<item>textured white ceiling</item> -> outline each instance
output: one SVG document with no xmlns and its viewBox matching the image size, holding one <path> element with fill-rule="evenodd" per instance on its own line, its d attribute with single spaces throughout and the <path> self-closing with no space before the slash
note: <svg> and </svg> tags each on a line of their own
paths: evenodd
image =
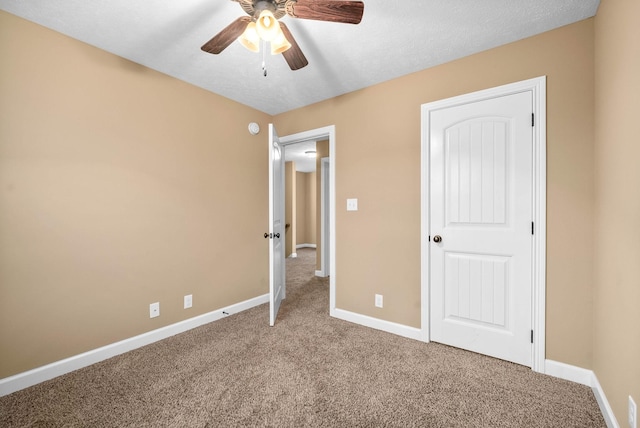
<svg viewBox="0 0 640 428">
<path fill-rule="evenodd" d="M 305 153 L 308 151 L 316 151 L 316 141 L 307 141 L 293 144 L 285 146 L 285 161 L 294 161 L 295 163 L 296 171 L 301 172 L 312 172 L 316 170 L 316 156 L 310 156 Z"/>
<path fill-rule="evenodd" d="M 238 17 L 245 15 L 238 3 L 228 0 L 109 0 L 0 0 L 1 9 L 135 62 L 273 115 L 330 98 L 594 16 L 600 0 L 364 0 L 365 8 L 362 23 L 356 25 L 283 18 L 308 60 L 309 66 L 292 72 L 281 56 L 266 56 L 268 75 L 264 77 L 261 70 L 262 54 L 251 53 L 235 42 L 218 56 L 201 52 L 200 46 Z"/>
</svg>

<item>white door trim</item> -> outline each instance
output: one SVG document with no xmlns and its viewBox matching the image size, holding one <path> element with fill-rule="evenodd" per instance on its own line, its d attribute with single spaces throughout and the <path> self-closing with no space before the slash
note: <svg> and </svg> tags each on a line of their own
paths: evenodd
<svg viewBox="0 0 640 428">
<path fill-rule="evenodd" d="M 336 240 L 335 213 L 335 170 L 336 148 L 335 125 L 328 126 L 285 136 L 280 138 L 280 145 L 288 145 L 313 140 L 329 140 L 329 161 L 331 166 L 329 169 L 329 220 L 330 224 L 329 231 L 329 254 L 330 298 L 330 315 L 335 317 L 336 303 L 335 297 L 336 295 L 336 256 L 335 246 Z"/>
<path fill-rule="evenodd" d="M 316 270 L 316 276 L 323 277 L 329 276 L 330 247 L 326 244 L 330 242 L 330 229 L 329 210 L 326 209 L 331 205 L 329 197 L 330 195 L 329 189 L 330 157 L 323 157 L 320 162 L 321 166 L 320 174 L 321 186 L 321 192 L 320 199 L 321 203 L 320 224 L 320 237 L 319 237 L 321 244 L 321 263 L 320 270 Z"/>
<path fill-rule="evenodd" d="M 532 265 L 533 279 L 532 312 L 533 344 L 532 367 L 534 371 L 544 373 L 545 369 L 546 337 L 545 333 L 546 295 L 546 75 L 531 79 L 421 105 L 421 312 L 421 337 L 424 342 L 430 342 L 429 309 L 430 305 L 429 266 L 430 255 L 429 234 L 429 209 L 430 145 L 429 136 L 430 130 L 429 115 L 431 111 L 526 91 L 533 91 L 533 110 L 535 121 L 533 129 L 533 186 L 533 202 L 535 231 L 533 239 Z"/>
</svg>

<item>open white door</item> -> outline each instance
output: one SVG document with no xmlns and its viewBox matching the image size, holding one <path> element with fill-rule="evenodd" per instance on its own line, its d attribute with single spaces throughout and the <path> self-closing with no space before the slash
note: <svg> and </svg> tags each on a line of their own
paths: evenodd
<svg viewBox="0 0 640 428">
<path fill-rule="evenodd" d="M 286 294 L 285 270 L 284 219 L 285 207 L 284 194 L 284 146 L 281 145 L 273 124 L 269 124 L 269 234 L 265 236 L 269 238 L 269 245 L 270 287 L 269 291 L 270 313 L 270 326 L 274 326 L 280 305 Z"/>
</svg>

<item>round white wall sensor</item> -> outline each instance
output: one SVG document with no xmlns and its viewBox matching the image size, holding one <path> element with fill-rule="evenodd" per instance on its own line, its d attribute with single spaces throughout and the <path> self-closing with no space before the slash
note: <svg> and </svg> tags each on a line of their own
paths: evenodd
<svg viewBox="0 0 640 428">
<path fill-rule="evenodd" d="M 251 135 L 256 135 L 259 133 L 260 129 L 259 125 L 257 123 L 253 122 L 248 125 L 248 129 Z"/>
</svg>

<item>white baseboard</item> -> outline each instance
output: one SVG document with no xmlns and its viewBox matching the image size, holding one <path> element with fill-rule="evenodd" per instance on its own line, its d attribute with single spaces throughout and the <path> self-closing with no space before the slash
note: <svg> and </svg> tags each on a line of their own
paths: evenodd
<svg viewBox="0 0 640 428">
<path fill-rule="evenodd" d="M 547 359 L 545 363 L 544 373 L 548 375 L 584 385 L 592 387 L 592 380 L 595 375 L 594 375 L 593 371 L 575 366 Z"/>
<path fill-rule="evenodd" d="M 608 428 L 619 428 L 619 425 L 611 408 L 604 392 L 594 372 L 590 370 L 547 359 L 545 362 L 545 374 L 585 385 L 591 387 L 593 391 Z"/>
<path fill-rule="evenodd" d="M 404 337 L 417 340 L 421 340 L 421 329 L 416 328 L 367 316 L 336 308 L 331 310 L 331 316 L 339 319 L 372 328 L 394 334 Z"/>
<path fill-rule="evenodd" d="M 316 244 L 297 244 L 296 247 L 296 249 L 305 248 L 316 248 Z"/>
<path fill-rule="evenodd" d="M 87 366 L 164 339 L 197 327 L 220 319 L 226 316 L 243 311 L 268 302 L 270 296 L 266 294 L 235 304 L 161 328 L 108 345 L 80 354 L 34 369 L 5 378 L 0 380 L 0 396 L 6 395 Z"/>
<path fill-rule="evenodd" d="M 287 257 L 292 258 L 297 258 L 297 254 L 298 253 L 294 252 L 292 253 Z"/>
<path fill-rule="evenodd" d="M 326 277 L 329 275 L 325 275 L 325 273 L 321 270 L 316 270 L 315 272 L 315 276 L 320 277 Z"/>
<path fill-rule="evenodd" d="M 593 380 L 593 385 L 591 386 L 594 392 L 594 394 L 601 410 L 606 423 L 607 423 L 608 428 L 619 428 L 619 425 L 616 419 L 612 409 L 599 382 L 597 378 L 594 373 Z"/>
</svg>

